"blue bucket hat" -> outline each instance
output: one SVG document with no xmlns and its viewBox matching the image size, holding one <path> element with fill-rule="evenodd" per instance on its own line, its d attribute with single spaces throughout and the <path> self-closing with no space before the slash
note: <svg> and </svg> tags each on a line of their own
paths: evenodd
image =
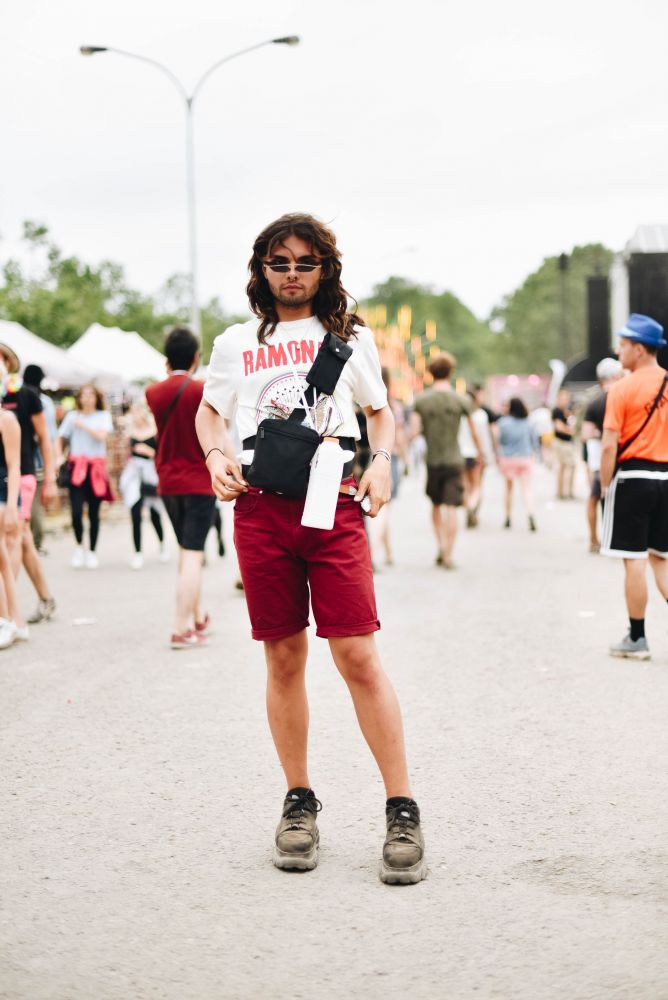
<svg viewBox="0 0 668 1000">
<path fill-rule="evenodd" d="M 658 347 L 665 346 L 668 342 L 663 337 L 664 329 L 656 320 L 644 315 L 635 313 L 630 315 L 624 327 L 616 335 L 652 347 Z"/>
</svg>

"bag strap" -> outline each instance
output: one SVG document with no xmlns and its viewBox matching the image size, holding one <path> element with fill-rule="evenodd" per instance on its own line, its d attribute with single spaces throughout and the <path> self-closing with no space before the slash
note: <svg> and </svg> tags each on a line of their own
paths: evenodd
<svg viewBox="0 0 668 1000">
<path fill-rule="evenodd" d="M 658 406 L 663 394 L 665 388 L 668 383 L 668 371 L 663 380 L 656 396 L 646 418 L 640 428 L 626 441 L 618 446 L 617 453 L 617 464 L 621 455 L 638 437 L 646 427 Z"/>
<path fill-rule="evenodd" d="M 181 395 L 187 386 L 192 380 L 191 376 L 187 375 L 179 387 L 168 407 L 164 417 L 162 429 L 160 433 L 164 433 L 165 428 L 172 414 Z"/>
</svg>

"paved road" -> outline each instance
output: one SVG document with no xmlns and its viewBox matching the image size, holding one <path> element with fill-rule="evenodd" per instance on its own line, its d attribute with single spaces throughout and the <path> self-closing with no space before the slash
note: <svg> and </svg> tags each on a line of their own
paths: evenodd
<svg viewBox="0 0 668 1000">
<path fill-rule="evenodd" d="M 543 481 L 537 536 L 520 527 L 502 532 L 498 482 L 492 477 L 479 530 L 462 535 L 457 554 L 461 568 L 453 574 L 434 568 L 427 506 L 418 483 L 408 480 L 393 510 L 397 566 L 378 574 L 382 653 L 402 699 L 415 788 L 429 845 L 430 877 L 417 887 L 383 887 L 375 875 L 383 834 L 383 789 L 355 724 L 352 707 L 319 639 L 311 645 L 312 778 L 323 804 L 321 866 L 305 876 L 283 873 L 270 866 L 270 844 L 284 789 L 264 718 L 262 650 L 248 639 L 243 597 L 233 591 L 234 565 L 211 552 L 205 583 L 217 630 L 209 650 L 174 654 L 167 649 L 174 567 L 157 563 L 147 531 L 147 566 L 140 574 L 129 571 L 129 526 L 104 524 L 97 573 L 68 569 L 69 540 L 53 542 L 47 564 L 61 607 L 58 621 L 37 627 L 29 644 L 0 654 L 2 777 L 0 793 L 0 997 L 15 1000 L 330 1000 L 346 997 L 466 1000 L 661 1000 L 668 997 L 668 873 L 666 791 L 666 704 L 668 693 L 668 608 L 653 594 L 647 627 L 654 658 L 648 665 L 610 660 L 604 650 L 625 631 L 620 567 L 587 553 L 582 503 L 550 504 L 548 481 Z"/>
</svg>

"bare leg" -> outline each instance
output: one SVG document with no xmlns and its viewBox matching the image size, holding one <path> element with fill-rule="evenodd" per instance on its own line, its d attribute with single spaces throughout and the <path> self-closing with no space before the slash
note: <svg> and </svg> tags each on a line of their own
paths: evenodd
<svg viewBox="0 0 668 1000">
<path fill-rule="evenodd" d="M 443 551 L 444 543 L 443 532 L 442 509 L 440 505 L 432 504 L 432 522 L 434 531 L 436 538 L 438 551 L 440 556 L 443 557 Z"/>
<path fill-rule="evenodd" d="M 564 480 L 565 474 L 565 468 L 563 463 L 559 462 L 557 469 L 557 497 L 562 500 L 565 496 Z"/>
<path fill-rule="evenodd" d="M 40 557 L 37 551 L 29 523 L 24 521 L 22 525 L 22 549 L 23 565 L 40 599 L 45 601 L 53 598 L 48 586 Z"/>
<path fill-rule="evenodd" d="M 668 559 L 662 558 L 651 553 L 649 555 L 649 561 L 653 571 L 657 587 L 664 599 L 668 600 Z"/>
<path fill-rule="evenodd" d="M 16 580 L 22 564 L 22 540 L 23 522 L 20 518 L 18 530 L 15 534 L 6 537 L 6 546 L 13 574 Z"/>
<path fill-rule="evenodd" d="M 454 547 L 457 531 L 457 508 L 452 506 L 445 506 L 443 509 L 443 558 L 446 563 L 450 561 Z"/>
<path fill-rule="evenodd" d="M 387 797 L 398 796 L 412 797 L 408 776 L 401 714 L 397 698 L 391 683 L 382 668 L 376 648 L 373 634 L 358 636 L 328 639 L 334 660 L 350 691 L 360 727 L 380 770 L 385 786 Z"/>
<path fill-rule="evenodd" d="M 566 468 L 566 474 L 565 495 L 569 498 L 574 498 L 574 479 L 575 467 L 576 466 L 572 465 Z"/>
<path fill-rule="evenodd" d="M 624 559 L 625 571 L 625 595 L 629 618 L 644 620 L 648 597 L 646 577 L 646 561 L 642 559 Z"/>
<path fill-rule="evenodd" d="M 506 521 L 510 522 L 512 514 L 512 504 L 513 484 L 513 480 L 508 477 L 505 481 L 505 509 Z"/>
<path fill-rule="evenodd" d="M 590 545 L 593 547 L 598 546 L 597 517 L 598 499 L 594 497 L 590 496 L 587 502 L 587 519 L 590 537 Z"/>
<path fill-rule="evenodd" d="M 309 711 L 305 683 L 305 672 L 308 647 L 306 629 L 281 640 L 266 641 L 264 645 L 267 668 L 267 682 L 266 699 L 268 720 L 274 743 L 289 788 L 301 787 L 310 788 L 307 766 L 307 754 Z"/>
<path fill-rule="evenodd" d="M 528 514 L 531 518 L 534 513 L 533 493 L 532 482 L 532 475 L 529 473 L 519 477 L 519 483 L 520 491 Z"/>
<path fill-rule="evenodd" d="M 201 586 L 201 577 L 203 558 L 203 553 L 200 551 L 180 549 L 179 554 L 176 601 L 175 633 L 181 634 L 192 628 L 199 609 Z"/>
<path fill-rule="evenodd" d="M 25 622 L 20 610 L 17 600 L 15 576 L 10 554 L 6 542 L 4 527 L 5 509 L 3 505 L 0 509 L 0 574 L 2 578 L 8 613 L 8 617 L 20 628 L 25 627 Z M 20 544 L 17 540 L 14 546 L 20 554 L 21 549 Z"/>
</svg>

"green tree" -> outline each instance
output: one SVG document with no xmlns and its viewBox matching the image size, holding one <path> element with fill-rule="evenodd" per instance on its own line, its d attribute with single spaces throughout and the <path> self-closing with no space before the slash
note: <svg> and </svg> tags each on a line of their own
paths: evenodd
<svg viewBox="0 0 668 1000">
<path fill-rule="evenodd" d="M 495 369 L 500 373 L 545 371 L 550 359 L 558 357 L 570 365 L 585 354 L 587 341 L 587 277 L 608 274 L 614 253 L 599 243 L 575 247 L 570 255 L 547 257 L 535 272 L 528 276 L 524 283 L 494 310 L 490 319 L 491 327 L 496 330 L 493 353 Z"/>
<path fill-rule="evenodd" d="M 172 325 L 189 322 L 189 281 L 185 275 L 172 275 L 153 298 L 127 286 L 122 266 L 105 260 L 95 268 L 75 256 L 65 257 L 50 237 L 48 228 L 39 222 L 25 221 L 22 238 L 27 250 L 27 264 L 11 258 L 0 267 L 0 317 L 18 322 L 45 339 L 67 348 L 94 322 L 136 331 L 157 348 L 162 349 L 165 334 Z M 226 314 L 219 299 L 214 297 L 202 310 L 202 331 L 203 357 L 207 361 L 214 337 L 238 318 Z"/>
<path fill-rule="evenodd" d="M 437 292 L 430 286 L 417 284 L 398 276 L 392 276 L 382 283 L 376 285 L 369 299 L 364 302 L 365 306 L 385 305 L 387 312 L 387 320 L 390 324 L 396 322 L 398 311 L 402 306 L 409 305 L 412 311 L 412 335 L 424 336 L 427 324 L 430 320 L 436 323 L 436 345 L 456 356 L 459 373 L 470 379 L 494 372 L 491 357 L 492 347 L 495 339 L 487 324 L 481 321 L 453 294 L 447 291 Z"/>
</svg>

